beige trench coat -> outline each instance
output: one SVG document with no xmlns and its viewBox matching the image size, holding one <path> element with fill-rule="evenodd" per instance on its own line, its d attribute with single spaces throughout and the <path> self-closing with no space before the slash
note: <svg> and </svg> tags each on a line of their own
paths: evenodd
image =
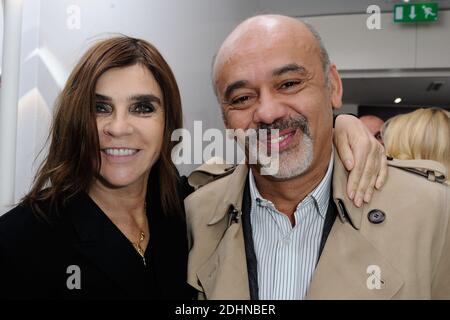
<svg viewBox="0 0 450 320">
<path fill-rule="evenodd" d="M 347 173 L 339 159 L 335 157 L 333 176 L 333 199 L 337 205 L 339 213 L 332 228 L 317 266 L 307 294 L 307 299 L 450 299 L 450 239 L 449 235 L 450 197 L 450 188 L 439 181 L 445 180 L 446 169 L 437 162 L 418 160 L 403 161 L 395 160 L 389 161 L 388 179 L 381 191 L 376 191 L 371 202 L 358 209 L 346 196 Z M 250 299 L 242 224 L 240 218 L 237 223 L 229 224 L 227 211 L 231 204 L 241 212 L 244 185 L 248 174 L 248 168 L 245 164 L 234 167 L 224 165 L 206 164 L 193 172 L 189 179 L 190 183 L 200 188 L 185 200 L 190 248 L 188 267 L 188 282 L 198 290 L 200 299 Z M 370 223 L 368 213 L 374 209 L 378 209 L 385 213 L 385 220 L 379 224 Z"/>
</svg>

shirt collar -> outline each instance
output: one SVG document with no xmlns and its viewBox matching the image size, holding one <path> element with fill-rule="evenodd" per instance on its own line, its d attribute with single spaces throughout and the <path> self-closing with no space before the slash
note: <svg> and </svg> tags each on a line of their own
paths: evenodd
<svg viewBox="0 0 450 320">
<path fill-rule="evenodd" d="M 297 210 L 304 201 L 310 197 L 313 199 L 316 206 L 321 217 L 325 218 L 328 207 L 331 191 L 331 187 L 333 167 L 334 151 L 334 147 L 333 147 L 328 167 L 325 175 L 321 181 L 313 191 L 301 202 L 297 206 Z M 255 202 L 259 205 L 267 207 L 275 208 L 272 202 L 263 198 L 260 194 L 255 182 L 254 176 L 251 169 L 249 171 L 249 183 L 251 198 L 253 203 Z"/>
</svg>

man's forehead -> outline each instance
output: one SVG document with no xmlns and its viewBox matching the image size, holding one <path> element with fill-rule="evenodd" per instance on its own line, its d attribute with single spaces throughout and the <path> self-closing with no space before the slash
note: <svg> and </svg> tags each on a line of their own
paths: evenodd
<svg viewBox="0 0 450 320">
<path fill-rule="evenodd" d="M 265 37 L 269 35 L 279 35 L 298 36 L 307 35 L 311 33 L 308 27 L 301 21 L 291 17 L 272 15 L 263 15 L 248 19 L 242 23 L 232 31 L 224 42 L 224 44 L 239 41 L 239 39 L 248 37 L 249 36 L 260 36 Z"/>
<path fill-rule="evenodd" d="M 315 39 L 308 29 L 292 30 L 290 28 L 282 29 L 278 28 L 273 30 L 261 29 L 255 29 L 252 33 L 251 29 L 227 40 L 219 51 L 218 57 L 226 58 L 233 55 L 245 53 L 251 53 L 264 50 L 270 50 L 276 47 L 280 47 L 301 49 L 303 47 L 318 47 Z"/>
<path fill-rule="evenodd" d="M 296 65 L 300 68 L 296 71 L 301 71 L 311 69 L 311 65 L 316 62 L 320 65 L 319 53 L 315 45 L 310 42 L 306 43 L 301 43 L 283 42 L 273 46 L 269 43 L 265 43 L 260 46 L 250 46 L 242 47 L 238 50 L 231 51 L 222 57 L 222 59 L 216 70 L 216 80 L 233 81 L 236 79 L 226 79 L 230 77 L 248 77 L 258 74 L 268 77 L 274 77 L 278 75 L 276 71 L 289 65 Z"/>
<path fill-rule="evenodd" d="M 279 24 L 269 28 L 265 25 L 248 26 L 232 33 L 224 43 L 218 53 L 214 67 L 214 73 L 216 80 L 227 67 L 233 66 L 238 69 L 240 65 L 257 64 L 268 60 L 269 58 L 273 60 L 280 60 L 279 67 L 283 64 L 283 59 L 285 59 L 284 63 L 290 63 L 294 62 L 303 63 L 297 59 L 303 60 L 317 56 L 320 54 L 320 48 L 317 41 L 307 27 L 299 22 L 293 26 Z"/>
</svg>

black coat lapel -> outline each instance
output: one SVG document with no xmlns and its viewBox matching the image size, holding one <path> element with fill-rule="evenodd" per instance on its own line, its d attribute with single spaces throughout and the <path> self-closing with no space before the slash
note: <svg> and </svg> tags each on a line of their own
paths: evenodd
<svg viewBox="0 0 450 320">
<path fill-rule="evenodd" d="M 78 239 L 75 239 L 75 248 L 102 271 L 121 288 L 123 288 L 129 298 L 138 297 L 144 297 L 147 284 L 145 270 L 142 259 L 129 242 L 128 240 L 87 194 L 81 192 L 75 199 L 71 200 L 67 208 L 67 213 L 75 228 Z"/>
</svg>

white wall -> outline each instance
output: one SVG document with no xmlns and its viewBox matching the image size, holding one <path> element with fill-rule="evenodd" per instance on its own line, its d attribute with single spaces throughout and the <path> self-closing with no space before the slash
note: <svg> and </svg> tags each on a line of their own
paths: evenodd
<svg viewBox="0 0 450 320">
<path fill-rule="evenodd" d="M 435 23 L 394 24 L 392 13 L 381 13 L 381 29 L 368 30 L 366 23 L 369 14 L 362 14 L 327 16 L 303 18 L 318 30 L 332 59 L 340 71 L 383 70 L 416 69 L 437 68 L 450 68 L 450 11 L 439 11 L 439 21 Z"/>
<path fill-rule="evenodd" d="M 50 109 L 47 108 L 41 97 L 38 87 L 38 80 L 39 60 L 35 53 L 39 45 L 39 21 L 40 1 L 24 1 L 21 50 L 20 79 L 18 113 L 17 142 L 16 157 L 16 180 L 15 189 L 16 201 L 20 199 L 28 188 L 40 163 L 38 156 L 41 150 L 47 135 L 50 122 Z"/>
<path fill-rule="evenodd" d="M 0 74 L 1 76 L 1 71 L 2 65 L 1 65 L 3 49 L 3 26 L 4 22 L 3 5 L 3 1 L 0 1 L 0 38 Z"/>
<path fill-rule="evenodd" d="M 435 24 L 417 25 L 417 33 L 416 68 L 441 68 L 443 67 L 450 68 L 450 10 L 439 12 L 439 22 Z"/>
</svg>

